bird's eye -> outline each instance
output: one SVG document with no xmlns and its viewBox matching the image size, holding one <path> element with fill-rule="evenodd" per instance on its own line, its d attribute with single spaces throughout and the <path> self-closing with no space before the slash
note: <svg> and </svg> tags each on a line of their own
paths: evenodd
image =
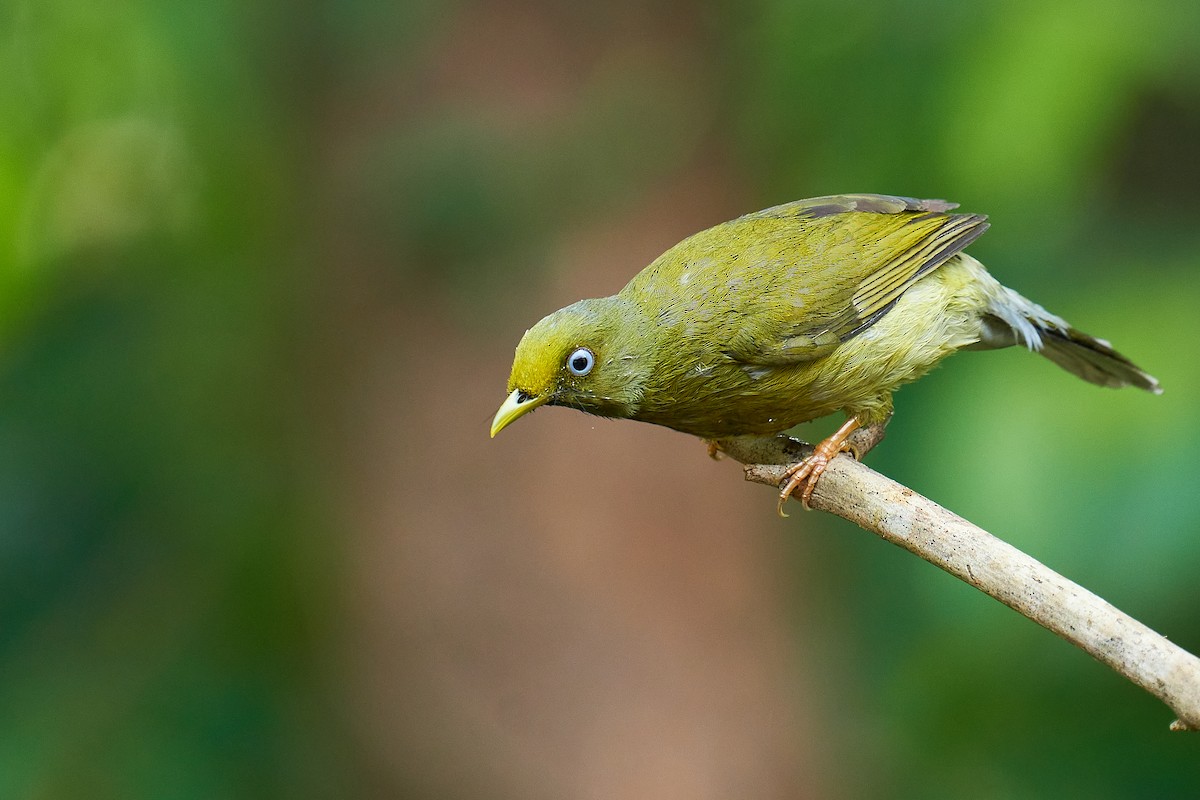
<svg viewBox="0 0 1200 800">
<path fill-rule="evenodd" d="M 593 369 L 595 361 L 593 353 L 588 348 L 578 348 L 569 355 L 566 362 L 568 368 L 571 373 L 577 376 L 585 376 Z"/>
</svg>

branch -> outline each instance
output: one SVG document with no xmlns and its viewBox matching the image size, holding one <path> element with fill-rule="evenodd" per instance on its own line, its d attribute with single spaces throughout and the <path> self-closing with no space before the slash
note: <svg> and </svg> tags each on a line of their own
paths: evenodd
<svg viewBox="0 0 1200 800">
<path fill-rule="evenodd" d="M 1026 554 L 908 488 L 845 456 L 832 460 L 811 497 L 811 507 L 838 515 L 894 544 L 899 545 L 994 598 L 1076 646 L 1163 701 L 1178 717 L 1171 730 L 1200 730 L 1200 660 L 1084 588 L 1073 583 Z M 785 467 L 811 453 L 813 448 L 784 435 L 769 439 L 746 437 L 722 440 L 719 448 L 745 466 L 746 479 L 778 487 Z"/>
</svg>

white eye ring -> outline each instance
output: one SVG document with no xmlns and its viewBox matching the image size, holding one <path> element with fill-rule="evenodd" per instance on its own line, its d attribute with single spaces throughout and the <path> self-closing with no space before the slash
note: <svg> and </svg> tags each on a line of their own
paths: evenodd
<svg viewBox="0 0 1200 800">
<path fill-rule="evenodd" d="M 588 348 L 581 347 L 572 352 L 566 360 L 566 366 L 571 373 L 576 376 L 585 376 L 591 372 L 595 364 L 595 358 L 592 352 Z"/>
</svg>

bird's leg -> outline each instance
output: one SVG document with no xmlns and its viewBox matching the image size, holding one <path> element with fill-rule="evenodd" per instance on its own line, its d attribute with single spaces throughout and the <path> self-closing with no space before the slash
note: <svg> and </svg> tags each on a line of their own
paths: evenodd
<svg viewBox="0 0 1200 800">
<path fill-rule="evenodd" d="M 845 447 L 856 460 L 861 461 L 868 452 L 881 442 L 886 434 L 886 427 L 891 417 L 890 412 L 887 417 L 880 422 L 875 422 L 861 427 L 853 431 L 847 439 Z"/>
<path fill-rule="evenodd" d="M 715 439 L 707 439 L 703 441 L 706 441 L 708 456 L 715 461 L 721 460 L 724 456 L 720 442 Z"/>
<path fill-rule="evenodd" d="M 864 441 L 860 444 L 851 445 L 846 440 L 862 425 L 856 416 L 850 418 L 833 434 L 816 445 L 813 454 L 788 468 L 784 474 L 784 482 L 781 488 L 778 509 L 779 515 L 783 517 L 789 516 L 784 512 L 784 504 L 800 485 L 805 484 L 800 497 L 804 509 L 810 509 L 809 500 L 821 475 L 833 458 L 843 451 L 862 454 L 882 438 L 882 432 L 872 441 Z M 862 444 L 867 445 L 865 449 L 858 449 Z M 870 426 L 863 431 L 869 431 L 875 426 Z"/>
</svg>

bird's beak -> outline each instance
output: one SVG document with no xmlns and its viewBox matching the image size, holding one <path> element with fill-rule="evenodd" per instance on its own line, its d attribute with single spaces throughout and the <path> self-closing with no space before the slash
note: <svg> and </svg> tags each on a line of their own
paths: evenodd
<svg viewBox="0 0 1200 800">
<path fill-rule="evenodd" d="M 495 437 L 499 432 L 520 417 L 546 403 L 550 399 L 549 395 L 545 396 L 531 396 L 519 390 L 514 390 L 500 407 L 495 416 L 491 428 L 491 437 Z"/>
</svg>

